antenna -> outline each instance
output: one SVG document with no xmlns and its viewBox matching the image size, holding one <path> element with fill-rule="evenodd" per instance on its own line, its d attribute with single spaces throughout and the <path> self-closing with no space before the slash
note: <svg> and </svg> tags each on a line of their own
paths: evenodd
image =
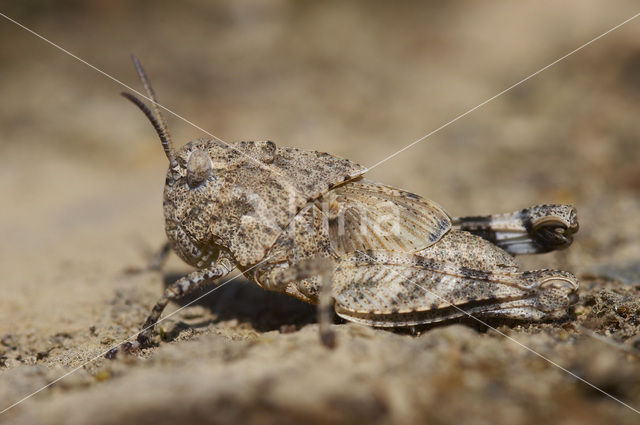
<svg viewBox="0 0 640 425">
<path fill-rule="evenodd" d="M 160 139 L 171 168 L 175 167 L 177 163 L 175 159 L 170 135 L 168 131 L 166 122 L 162 114 L 153 89 L 144 69 L 138 58 L 132 54 L 131 57 L 138 75 L 152 104 L 153 112 L 138 98 L 128 93 L 120 93 L 133 103 L 145 114 L 152 124 Z"/>
<path fill-rule="evenodd" d="M 126 92 L 122 92 L 121 95 L 129 100 L 139 108 L 144 113 L 151 123 L 156 131 L 160 139 L 171 168 L 174 168 L 177 164 L 171 148 L 169 139 L 165 129 L 145 103 L 144 103 L 138 98 L 131 94 Z"/>
</svg>

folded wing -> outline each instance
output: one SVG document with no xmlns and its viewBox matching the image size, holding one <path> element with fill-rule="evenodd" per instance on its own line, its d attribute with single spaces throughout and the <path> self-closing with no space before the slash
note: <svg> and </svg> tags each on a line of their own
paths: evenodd
<svg viewBox="0 0 640 425">
<path fill-rule="evenodd" d="M 364 179 L 360 179 L 335 188 L 324 196 L 321 207 L 329 218 L 329 234 L 332 248 L 339 255 L 357 250 L 380 249 L 404 252 L 415 252 L 432 245 L 451 229 L 451 220 L 445 211 L 435 203 L 411 193 Z"/>
</svg>

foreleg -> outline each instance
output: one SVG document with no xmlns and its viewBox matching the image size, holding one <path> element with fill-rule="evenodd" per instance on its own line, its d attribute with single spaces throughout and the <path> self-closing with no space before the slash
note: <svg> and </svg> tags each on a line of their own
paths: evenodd
<svg viewBox="0 0 640 425">
<path fill-rule="evenodd" d="M 167 240 L 163 245 L 153 257 L 151 261 L 148 266 L 148 269 L 154 271 L 161 269 L 165 263 L 171 251 L 171 244 Z"/>
<path fill-rule="evenodd" d="M 188 294 L 228 274 L 235 267 L 227 256 L 221 255 L 214 266 L 205 269 L 197 270 L 178 280 L 166 288 L 164 294 L 156 303 L 147 319 L 144 323 L 134 343 L 130 343 L 122 344 L 126 351 L 132 351 L 144 346 L 148 345 L 156 324 L 168 302 L 174 300 L 179 299 Z M 106 354 L 108 358 L 114 358 L 118 350 L 115 349 Z"/>
</svg>

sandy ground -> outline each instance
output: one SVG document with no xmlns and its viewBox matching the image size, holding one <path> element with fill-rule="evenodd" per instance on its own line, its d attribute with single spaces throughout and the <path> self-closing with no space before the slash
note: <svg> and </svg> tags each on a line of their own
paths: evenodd
<svg viewBox="0 0 640 425">
<path fill-rule="evenodd" d="M 330 352 L 318 345 L 314 308 L 236 280 L 162 322 L 163 338 L 136 356 L 107 361 L 99 355 L 135 332 L 166 285 L 190 269 L 173 257 L 162 272 L 131 274 L 128 269 L 142 267 L 164 240 L 161 204 L 166 160 L 146 119 L 119 95 L 120 86 L 7 21 L 0 18 L 0 271 L 0 410 L 70 371 L 80 369 L 1 415 L 0 423 L 92 424 L 151 423 L 357 423 L 637 423 L 640 406 L 639 317 L 640 275 L 640 20 L 632 22 L 373 170 L 369 177 L 422 194 L 439 202 L 453 215 L 503 212 L 542 202 L 572 202 L 579 210 L 581 229 L 571 250 L 521 259 L 525 268 L 551 267 L 570 270 L 581 278 L 580 299 L 573 316 L 563 323 L 527 324 L 492 323 L 502 334 L 467 321 L 434 328 L 414 336 L 337 323 L 339 348 Z M 634 1 L 575 1 L 517 5 L 509 1 L 436 3 L 332 2 L 188 2 L 166 9 L 150 3 L 100 2 L 3 2 L 1 10 L 127 84 L 140 88 L 128 56 L 133 51 L 144 61 L 162 103 L 225 140 L 273 139 L 278 144 L 328 151 L 369 166 L 638 12 Z M 173 116 L 168 120 L 174 139 L 182 143 L 203 134 Z M 619 400 L 615 401 L 576 378 L 580 377 Z M 168 306 L 167 314 L 189 301 Z"/>
</svg>

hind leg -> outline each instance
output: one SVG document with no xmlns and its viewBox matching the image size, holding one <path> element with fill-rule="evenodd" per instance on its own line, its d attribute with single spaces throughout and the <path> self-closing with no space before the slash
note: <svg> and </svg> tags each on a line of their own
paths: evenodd
<svg viewBox="0 0 640 425">
<path fill-rule="evenodd" d="M 566 315 L 568 307 L 576 301 L 577 278 L 566 271 L 542 270 L 520 272 L 512 268 L 472 269 L 453 262 L 411 254 L 381 250 L 371 251 L 356 251 L 340 258 L 334 275 L 333 294 L 338 315 L 350 321 L 378 327 L 403 327 L 443 321 L 466 316 L 490 316 L 503 318 L 534 321 L 560 318 Z"/>
<path fill-rule="evenodd" d="M 454 229 L 466 231 L 481 237 L 493 243 L 513 255 L 543 253 L 566 248 L 572 243 L 574 235 L 579 229 L 575 207 L 568 205 L 538 205 L 515 212 L 495 215 L 457 217 L 453 219 Z"/>
</svg>

